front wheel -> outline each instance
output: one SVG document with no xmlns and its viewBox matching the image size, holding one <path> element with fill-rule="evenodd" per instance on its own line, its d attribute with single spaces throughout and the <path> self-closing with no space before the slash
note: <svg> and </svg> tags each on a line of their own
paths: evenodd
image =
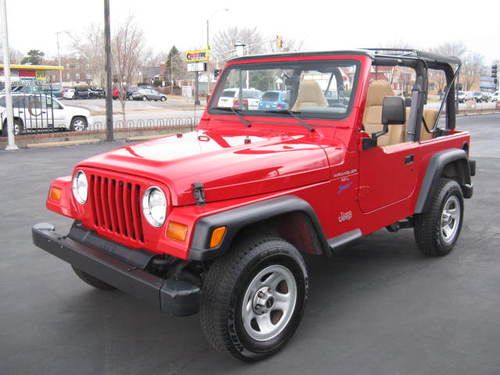
<svg viewBox="0 0 500 375">
<path fill-rule="evenodd" d="M 163 102 L 164 102 L 168 99 L 164 96 L 162 96 L 160 100 Z"/>
<path fill-rule="evenodd" d="M 149 99 L 145 96 L 143 96 L 142 99 L 143 101 L 147 101 Z"/>
<path fill-rule="evenodd" d="M 227 255 L 220 258 L 212 265 L 204 282 L 201 306 L 201 325 L 207 339 L 214 348 L 220 351 L 227 351 L 237 358 L 246 361 L 256 361 L 267 357 L 279 351 L 293 335 L 301 321 L 308 293 L 308 276 L 304 260 L 296 248 L 287 242 L 275 237 L 255 236 L 242 242 Z"/>
<path fill-rule="evenodd" d="M 422 214 L 416 215 L 414 232 L 416 241 L 419 248 L 425 255 L 434 256 L 443 256 L 448 254 L 453 248 L 460 234 L 462 225 L 464 209 L 463 195 L 460 185 L 454 180 L 443 178 L 440 181 L 432 198 L 430 207 L 428 211 Z"/>
<path fill-rule="evenodd" d="M 88 126 L 87 118 L 79 116 L 73 118 L 70 125 L 70 129 L 73 131 L 81 132 L 86 130 Z"/>
</svg>

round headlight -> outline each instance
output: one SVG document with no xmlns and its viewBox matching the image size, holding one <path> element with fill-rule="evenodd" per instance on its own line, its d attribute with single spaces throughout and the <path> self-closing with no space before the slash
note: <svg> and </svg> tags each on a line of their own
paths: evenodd
<svg viewBox="0 0 500 375">
<path fill-rule="evenodd" d="M 72 184 L 72 188 L 73 194 L 75 198 L 80 204 L 84 204 L 87 200 L 88 194 L 88 182 L 85 173 L 82 171 L 78 171 L 74 177 L 73 180 Z"/>
<path fill-rule="evenodd" d="M 159 227 L 164 223 L 166 217 L 167 211 L 167 201 L 164 192 L 158 187 L 153 186 L 148 188 L 145 192 L 143 196 L 142 203 L 142 207 L 144 215 L 147 220 L 152 226 Z"/>
</svg>

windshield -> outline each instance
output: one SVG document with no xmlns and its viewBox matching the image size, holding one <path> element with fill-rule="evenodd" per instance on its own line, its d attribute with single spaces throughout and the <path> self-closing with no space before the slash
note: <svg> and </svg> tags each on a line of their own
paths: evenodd
<svg viewBox="0 0 500 375">
<path fill-rule="evenodd" d="M 356 73 L 358 64 L 354 61 L 338 60 L 322 61 L 286 62 L 232 66 L 225 70 L 210 102 L 210 112 L 215 113 L 229 113 L 223 109 L 231 108 L 243 111 L 247 114 L 256 114 L 263 115 L 289 111 L 301 114 L 306 117 L 333 118 L 344 118 L 349 112 L 357 77 Z"/>
</svg>

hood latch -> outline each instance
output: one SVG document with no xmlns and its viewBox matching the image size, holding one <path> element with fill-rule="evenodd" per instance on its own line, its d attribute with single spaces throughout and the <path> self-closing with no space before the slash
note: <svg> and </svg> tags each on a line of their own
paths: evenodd
<svg viewBox="0 0 500 375">
<path fill-rule="evenodd" d="M 194 198 L 196 202 L 197 206 L 202 206 L 206 204 L 204 188 L 202 183 L 198 182 L 192 184 L 192 187 Z"/>
</svg>

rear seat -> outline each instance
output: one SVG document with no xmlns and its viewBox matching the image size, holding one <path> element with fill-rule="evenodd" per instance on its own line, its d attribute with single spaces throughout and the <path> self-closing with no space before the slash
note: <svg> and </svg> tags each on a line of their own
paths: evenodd
<svg viewBox="0 0 500 375">
<path fill-rule="evenodd" d="M 428 128 L 431 129 L 434 125 L 436 121 L 438 113 L 437 109 L 428 108 L 424 108 L 423 115 L 423 117 Z M 420 138 L 423 142 L 423 140 L 428 140 L 433 138 L 433 134 L 428 132 L 426 130 L 424 125 L 422 124 L 421 130 L 421 134 Z"/>
</svg>

